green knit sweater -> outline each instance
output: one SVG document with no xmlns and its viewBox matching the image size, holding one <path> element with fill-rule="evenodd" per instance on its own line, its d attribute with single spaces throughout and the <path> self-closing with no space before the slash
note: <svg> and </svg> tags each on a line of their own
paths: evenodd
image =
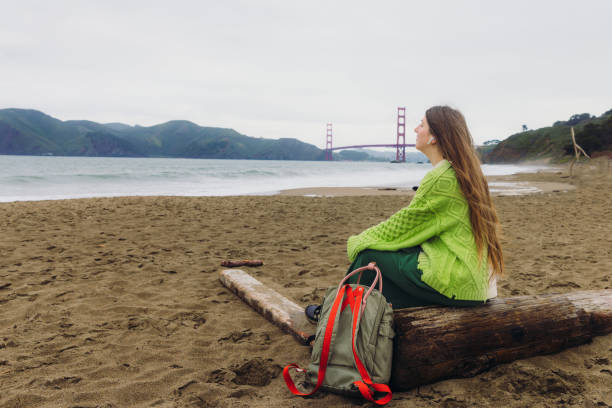
<svg viewBox="0 0 612 408">
<path fill-rule="evenodd" d="M 447 297 L 462 300 L 487 300 L 488 276 L 487 254 L 485 249 L 479 262 L 476 245 L 472 231 L 468 204 L 462 192 L 451 164 L 445 160 L 425 175 L 410 205 L 398 211 L 388 219 L 348 239 L 347 250 L 351 263 L 362 250 L 367 249 L 390 251 L 421 245 L 423 251 L 419 255 L 418 268 L 423 271 L 421 280 Z"/>
</svg>

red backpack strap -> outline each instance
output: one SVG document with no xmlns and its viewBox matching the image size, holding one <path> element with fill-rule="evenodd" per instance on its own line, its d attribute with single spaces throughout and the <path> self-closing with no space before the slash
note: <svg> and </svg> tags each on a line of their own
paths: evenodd
<svg viewBox="0 0 612 408">
<path fill-rule="evenodd" d="M 336 317 L 346 290 L 346 286 L 343 286 L 338 293 L 331 309 L 327 324 L 325 331 L 319 367 L 317 383 L 314 389 L 308 393 L 303 393 L 298 390 L 289 374 L 290 369 L 294 368 L 300 371 L 305 371 L 294 363 L 287 365 L 283 370 L 283 377 L 288 387 L 293 394 L 301 396 L 308 396 L 314 393 L 323 383 L 328 362 L 330 348 Z"/>
<path fill-rule="evenodd" d="M 384 384 L 373 383 L 365 367 L 360 360 L 356 351 L 356 342 L 355 338 L 357 325 L 361 317 L 361 313 L 365 305 L 362 308 L 363 288 L 359 287 L 355 292 L 357 292 L 353 309 L 352 340 L 352 346 L 355 362 L 358 370 L 362 378 L 362 381 L 355 381 L 354 383 L 358 388 L 364 398 L 379 405 L 384 405 L 390 401 L 392 397 L 392 393 L 388 385 Z M 378 399 L 374 400 L 374 392 L 373 391 L 385 392 L 386 395 Z"/>
</svg>

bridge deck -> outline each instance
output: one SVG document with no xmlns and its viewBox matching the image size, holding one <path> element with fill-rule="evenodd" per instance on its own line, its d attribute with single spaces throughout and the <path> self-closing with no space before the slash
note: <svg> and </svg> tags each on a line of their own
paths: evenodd
<svg viewBox="0 0 612 408">
<path fill-rule="evenodd" d="M 371 145 L 356 145 L 348 146 L 334 147 L 330 149 L 325 149 L 328 150 L 338 150 L 356 148 L 378 147 L 387 147 L 391 148 L 404 147 L 415 147 L 415 144 L 373 144 Z"/>
</svg>

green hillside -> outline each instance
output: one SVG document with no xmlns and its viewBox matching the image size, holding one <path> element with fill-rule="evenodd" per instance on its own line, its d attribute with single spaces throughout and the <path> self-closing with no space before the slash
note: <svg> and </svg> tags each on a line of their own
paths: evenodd
<svg viewBox="0 0 612 408">
<path fill-rule="evenodd" d="M 483 146 L 478 149 L 484 163 L 515 163 L 520 161 L 542 159 L 549 159 L 554 162 L 560 162 L 567 161 L 573 154 L 570 127 L 574 127 L 577 143 L 590 155 L 597 155 L 612 151 L 612 109 L 597 117 L 586 113 L 573 115 L 566 121 L 555 122 L 552 126 L 518 133 L 513 135 L 493 146 Z"/>
<path fill-rule="evenodd" d="M 61 121 L 38 111 L 18 109 L 2 109 L 0 113 L 0 154 L 42 155 L 46 154 L 76 156 L 143 156 L 130 143 L 124 140 L 105 127 L 94 122 L 84 121 Z"/>
<path fill-rule="evenodd" d="M 19 109 L 1 109 L 0 114 L 0 154 L 36 155 L 95 156 L 131 157 L 177 157 L 192 158 L 243 159 L 310 160 L 324 160 L 324 151 L 314 146 L 295 139 L 284 138 L 278 140 L 248 137 L 231 129 L 210 127 L 203 127 L 188 121 L 173 121 L 149 127 L 131 126 L 119 123 L 100 124 L 92 121 L 61 121 L 38 111 Z"/>
</svg>

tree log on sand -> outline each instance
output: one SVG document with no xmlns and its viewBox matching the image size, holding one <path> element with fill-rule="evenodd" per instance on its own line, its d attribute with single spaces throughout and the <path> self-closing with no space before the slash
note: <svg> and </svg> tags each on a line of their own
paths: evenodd
<svg viewBox="0 0 612 408">
<path fill-rule="evenodd" d="M 448 378 L 471 377 L 498 364 L 538 355 L 553 353 L 588 342 L 594 337 L 612 332 L 612 290 L 600 290 L 494 299 L 482 306 L 469 308 L 427 307 L 395 310 L 396 339 L 394 350 L 392 385 L 394 389 L 406 389 Z"/>
</svg>

